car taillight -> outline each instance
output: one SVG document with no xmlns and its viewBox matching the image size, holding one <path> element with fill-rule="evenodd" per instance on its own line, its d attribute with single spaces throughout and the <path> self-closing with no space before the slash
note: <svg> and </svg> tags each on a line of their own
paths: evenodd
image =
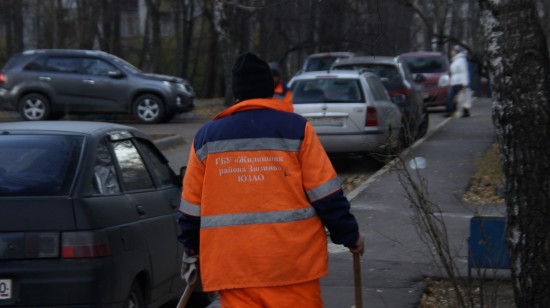
<svg viewBox="0 0 550 308">
<path fill-rule="evenodd" d="M 405 87 L 400 88 L 396 89 L 395 89 L 388 91 L 389 95 L 392 97 L 399 94 L 406 95 L 404 96 L 409 97 L 410 93 L 409 89 Z"/>
<path fill-rule="evenodd" d="M 378 126 L 377 115 L 377 111 L 375 107 L 370 106 L 368 107 L 367 108 L 366 115 L 365 126 Z"/>
<path fill-rule="evenodd" d="M 106 233 L 103 231 L 80 231 L 78 232 L 64 232 L 62 235 L 61 250 L 62 258 L 88 258 L 109 256 L 111 253 L 110 247 Z"/>
<path fill-rule="evenodd" d="M 0 84 L 4 84 L 6 81 L 6 77 L 4 73 L 0 73 Z"/>
</svg>

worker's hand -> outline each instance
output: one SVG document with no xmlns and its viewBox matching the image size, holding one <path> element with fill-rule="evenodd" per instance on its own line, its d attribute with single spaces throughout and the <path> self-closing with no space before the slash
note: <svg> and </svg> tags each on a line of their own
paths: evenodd
<svg viewBox="0 0 550 308">
<path fill-rule="evenodd" d="M 184 251 L 182 259 L 181 272 L 181 276 L 184 280 L 188 281 L 190 274 L 191 273 L 196 271 L 196 264 L 198 260 L 198 255 L 191 256 L 187 255 Z"/>
<path fill-rule="evenodd" d="M 360 232 L 359 237 L 355 245 L 349 248 L 352 253 L 357 253 L 361 255 L 362 256 L 364 252 L 364 248 L 365 235 L 361 233 Z"/>
</svg>

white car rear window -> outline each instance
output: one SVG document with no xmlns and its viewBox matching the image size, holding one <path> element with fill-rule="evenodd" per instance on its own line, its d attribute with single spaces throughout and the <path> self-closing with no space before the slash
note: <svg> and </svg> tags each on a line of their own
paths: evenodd
<svg viewBox="0 0 550 308">
<path fill-rule="evenodd" d="M 363 94 L 358 79 L 323 78 L 318 79 L 298 80 L 293 85 L 293 102 L 296 104 L 306 104 L 328 102 L 343 102 L 341 103 L 363 101 Z"/>
</svg>

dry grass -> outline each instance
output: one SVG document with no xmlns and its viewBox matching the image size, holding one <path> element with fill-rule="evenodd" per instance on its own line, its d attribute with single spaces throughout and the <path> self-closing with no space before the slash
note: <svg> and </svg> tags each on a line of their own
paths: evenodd
<svg viewBox="0 0 550 308">
<path fill-rule="evenodd" d="M 498 144 L 494 143 L 486 152 L 478 163 L 476 173 L 471 177 L 469 189 L 463 197 L 463 201 L 472 204 L 480 205 L 489 204 L 500 204 L 504 202 L 503 198 L 498 192 L 503 184 L 503 176 L 500 163 L 500 153 Z"/>
</svg>

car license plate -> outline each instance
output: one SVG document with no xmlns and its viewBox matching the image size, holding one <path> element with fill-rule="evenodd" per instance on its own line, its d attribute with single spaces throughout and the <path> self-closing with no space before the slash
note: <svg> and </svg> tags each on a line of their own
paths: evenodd
<svg viewBox="0 0 550 308">
<path fill-rule="evenodd" d="M 12 283 L 11 279 L 0 279 L 0 301 L 3 300 L 7 300 L 11 299 L 12 295 Z"/>
<path fill-rule="evenodd" d="M 314 126 L 323 126 L 338 127 L 342 127 L 344 123 L 344 121 L 342 117 L 310 117 L 312 118 L 308 118 L 308 119 L 311 123 Z"/>
</svg>

